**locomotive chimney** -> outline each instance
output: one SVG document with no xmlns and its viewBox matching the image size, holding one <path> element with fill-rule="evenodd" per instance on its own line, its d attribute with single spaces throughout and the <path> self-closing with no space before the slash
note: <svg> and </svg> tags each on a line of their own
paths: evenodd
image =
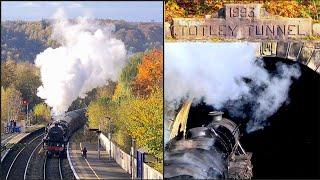
<svg viewBox="0 0 320 180">
<path fill-rule="evenodd" d="M 214 121 L 218 121 L 222 120 L 222 116 L 224 113 L 220 111 L 211 111 L 213 112 L 209 112 L 209 116 L 212 116 L 213 120 Z"/>
</svg>

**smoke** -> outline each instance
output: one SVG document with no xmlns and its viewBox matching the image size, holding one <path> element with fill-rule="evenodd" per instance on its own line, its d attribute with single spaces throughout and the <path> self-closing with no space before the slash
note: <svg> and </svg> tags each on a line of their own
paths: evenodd
<svg viewBox="0 0 320 180">
<path fill-rule="evenodd" d="M 63 11 L 59 10 L 55 15 L 55 21 L 53 25 L 53 30 L 52 39 L 58 42 L 61 46 L 57 48 L 48 48 L 36 56 L 35 63 L 40 69 L 42 85 L 38 89 L 37 95 L 43 99 L 52 109 L 53 115 L 59 115 L 65 112 L 74 100 L 79 97 L 85 97 L 87 92 L 95 88 L 106 84 L 108 80 L 117 81 L 121 71 L 126 62 L 126 51 L 124 43 L 120 40 L 114 38 L 112 35 L 114 28 L 113 24 L 101 27 L 95 21 L 82 17 L 70 22 L 70 20 L 66 19 Z"/>
<path fill-rule="evenodd" d="M 251 119 L 247 125 L 247 133 L 262 128 L 266 125 L 266 119 L 276 112 L 281 105 L 287 100 L 289 88 L 292 82 L 291 78 L 298 78 L 300 74 L 299 66 L 295 65 L 288 65 L 281 63 L 277 63 L 277 75 L 270 74 L 265 68 L 262 61 L 256 58 L 256 52 L 259 44 L 254 43 L 222 43 L 180 42 L 178 43 L 166 43 L 165 48 L 165 99 L 168 104 L 178 104 L 182 99 L 189 98 L 194 98 L 195 103 L 203 101 L 217 109 L 222 109 L 228 107 L 229 114 L 239 117 Z M 246 105 L 251 105 L 251 110 L 246 112 Z"/>
</svg>

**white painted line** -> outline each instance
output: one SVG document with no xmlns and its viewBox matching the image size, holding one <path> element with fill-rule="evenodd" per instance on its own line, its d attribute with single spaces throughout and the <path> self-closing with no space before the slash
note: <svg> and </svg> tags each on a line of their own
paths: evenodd
<svg viewBox="0 0 320 180">
<path fill-rule="evenodd" d="M 59 165 L 59 169 L 60 179 L 63 180 L 62 172 L 61 165 L 61 160 L 59 156 L 59 163 L 58 161 Z"/>
<path fill-rule="evenodd" d="M 46 167 L 47 155 L 45 155 L 45 157 L 43 169 L 43 179 L 45 180 L 46 178 Z"/>
<path fill-rule="evenodd" d="M 25 148 L 26 147 L 23 147 L 16 156 L 10 166 L 6 176 L 6 178 L 7 180 L 10 173 L 12 167 L 17 158 L 20 154 Z"/>
<path fill-rule="evenodd" d="M 85 160 L 87 163 L 89 167 L 93 172 L 98 179 L 101 179 L 99 177 L 93 169 L 87 160 L 86 158 Z"/>
<path fill-rule="evenodd" d="M 89 163 L 86 158 L 84 158 L 87 163 L 89 167 L 93 172 L 98 179 L 101 179 L 99 177 L 93 169 Z M 82 148 L 81 146 L 81 142 L 80 144 L 80 152 Z"/>
<path fill-rule="evenodd" d="M 69 153 L 69 143 L 68 141 L 67 148 L 67 156 L 69 164 L 71 168 L 76 179 L 80 179 L 73 166 Z"/>
<path fill-rule="evenodd" d="M 29 167 L 29 163 L 31 159 L 31 158 L 33 155 L 35 151 L 42 143 L 41 141 L 32 152 L 27 162 L 27 163 L 24 173 L 24 180 L 26 179 L 26 175 L 28 167 Z"/>
</svg>

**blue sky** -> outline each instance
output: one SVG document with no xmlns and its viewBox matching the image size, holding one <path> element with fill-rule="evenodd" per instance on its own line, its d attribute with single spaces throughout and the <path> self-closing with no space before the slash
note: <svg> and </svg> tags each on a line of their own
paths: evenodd
<svg viewBox="0 0 320 180">
<path fill-rule="evenodd" d="M 157 22 L 163 22 L 163 8 L 162 1 L 150 2 L 144 1 L 128 2 L 130 1 L 118 2 L 113 2 L 89 1 L 85 2 L 81 1 L 69 1 L 71 2 L 53 1 L 49 2 L 47 1 L 40 2 L 24 1 L 6 2 L 1 2 L 1 20 L 39 20 L 49 18 L 51 18 L 58 8 L 62 8 L 69 18 L 74 18 L 80 16 L 87 16 L 95 18 L 112 19 L 122 20 L 134 22 L 149 22 L 153 20 Z"/>
</svg>

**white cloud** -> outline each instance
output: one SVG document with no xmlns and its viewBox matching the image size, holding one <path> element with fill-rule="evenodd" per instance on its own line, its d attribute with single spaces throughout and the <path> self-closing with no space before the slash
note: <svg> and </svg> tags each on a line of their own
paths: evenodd
<svg viewBox="0 0 320 180">
<path fill-rule="evenodd" d="M 60 2 L 47 2 L 47 5 L 59 6 L 63 4 Z"/>
<path fill-rule="evenodd" d="M 82 4 L 81 4 L 77 2 L 74 2 L 72 3 L 67 7 L 72 8 L 82 8 L 83 7 Z"/>
<path fill-rule="evenodd" d="M 40 5 L 40 3 L 38 2 L 24 2 L 20 5 L 23 7 L 39 7 Z"/>
</svg>

